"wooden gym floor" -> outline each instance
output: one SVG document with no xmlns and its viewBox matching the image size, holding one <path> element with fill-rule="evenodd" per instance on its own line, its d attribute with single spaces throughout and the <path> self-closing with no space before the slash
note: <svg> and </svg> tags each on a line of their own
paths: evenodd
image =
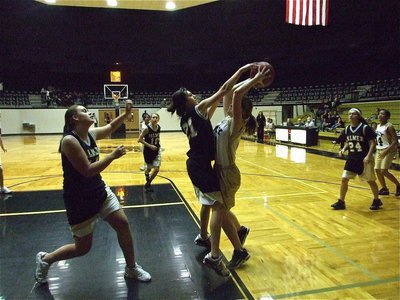
<svg viewBox="0 0 400 300">
<path fill-rule="evenodd" d="M 399 213 L 400 199 L 394 196 L 394 185 L 389 181 L 390 196 L 382 196 L 383 210 L 369 211 L 372 196 L 367 184 L 358 179 L 351 181 L 347 197 L 347 211 L 332 211 L 329 205 L 337 200 L 344 161 L 331 155 L 337 150 L 329 141 L 323 142 L 311 152 L 304 148 L 268 145 L 242 140 L 237 153 L 237 162 L 242 174 L 242 184 L 234 211 L 242 224 L 252 228 L 245 245 L 252 258 L 228 280 L 224 280 L 202 265 L 201 260 L 205 253 L 192 243 L 198 229 L 199 206 L 185 168 L 187 141 L 183 133 L 162 133 L 161 142 L 163 149 L 160 176 L 155 179 L 155 192 L 150 194 L 143 193 L 144 176 L 140 170 L 142 156 L 134 135 L 123 139 L 109 139 L 98 142 L 104 155 L 121 143 L 131 150 L 123 157 L 113 162 L 102 174 L 105 181 L 121 198 L 133 229 L 139 262 L 153 274 L 153 282 L 146 284 L 124 281 L 121 275 L 123 261 L 115 236 L 103 222 L 99 222 L 91 252 L 86 256 L 61 263 L 51 267 L 49 285 L 34 288 L 35 254 L 41 250 L 50 251 L 72 241 L 62 206 L 62 173 L 60 157 L 57 151 L 60 135 L 38 136 L 4 136 L 3 140 L 8 152 L 1 155 L 6 185 L 15 192 L 12 196 L 0 196 L 0 299 L 113 299 L 117 298 L 142 299 L 398 299 L 400 295 L 399 256 Z M 226 259 L 230 260 L 233 248 L 223 234 L 221 248 Z M 390 170 L 399 179 L 400 171 Z"/>
</svg>

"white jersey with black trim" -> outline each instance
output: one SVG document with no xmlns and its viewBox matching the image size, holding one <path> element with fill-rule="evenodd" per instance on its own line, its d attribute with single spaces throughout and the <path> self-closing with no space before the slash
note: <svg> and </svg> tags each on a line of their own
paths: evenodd
<svg viewBox="0 0 400 300">
<path fill-rule="evenodd" d="M 377 143 L 376 149 L 385 149 L 389 147 L 390 145 L 388 138 L 387 131 L 388 127 L 392 126 L 393 125 L 389 122 L 385 123 L 387 124 L 381 125 L 379 124 L 377 127 L 376 131 L 376 135 Z"/>
<path fill-rule="evenodd" d="M 227 167 L 235 163 L 236 157 L 236 151 L 238 147 L 240 141 L 240 137 L 242 132 L 235 134 L 231 134 L 232 117 L 228 116 L 222 120 L 214 129 L 214 133 L 216 140 L 216 164 L 222 167 Z"/>
</svg>

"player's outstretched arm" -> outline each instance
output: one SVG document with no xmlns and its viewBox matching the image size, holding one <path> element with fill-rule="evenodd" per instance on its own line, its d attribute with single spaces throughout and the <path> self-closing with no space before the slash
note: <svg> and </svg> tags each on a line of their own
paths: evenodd
<svg viewBox="0 0 400 300">
<path fill-rule="evenodd" d="M 126 100 L 125 112 L 120 115 L 116 118 L 111 121 L 111 123 L 101 127 L 94 128 L 90 130 L 94 135 L 96 140 L 102 139 L 107 137 L 118 129 L 123 123 L 126 118 L 131 114 L 132 106 L 132 100 Z"/>
<path fill-rule="evenodd" d="M 200 102 L 198 106 L 198 108 L 203 115 L 205 115 L 208 113 L 208 109 L 212 107 L 214 104 L 218 104 L 227 93 L 232 90 L 234 86 L 237 82 L 242 74 L 248 71 L 256 66 L 253 62 L 252 64 L 248 64 L 240 68 L 221 86 L 216 93 L 214 93 L 211 97 L 207 98 Z"/>
<path fill-rule="evenodd" d="M 82 175 L 86 177 L 90 177 L 94 176 L 98 174 L 106 168 L 113 160 L 117 159 L 126 154 L 125 148 L 121 145 L 116 148 L 113 152 L 102 159 L 93 163 L 90 163 L 85 152 L 84 151 L 76 138 L 70 135 L 64 137 L 61 143 L 61 151 L 67 158 L 71 163 L 76 170 Z"/>
</svg>

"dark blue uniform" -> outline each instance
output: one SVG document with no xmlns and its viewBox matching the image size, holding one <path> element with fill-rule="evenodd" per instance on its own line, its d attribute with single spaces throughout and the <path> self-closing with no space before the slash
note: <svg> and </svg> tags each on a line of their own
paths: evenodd
<svg viewBox="0 0 400 300">
<path fill-rule="evenodd" d="M 68 159 L 64 154 L 61 153 L 63 173 L 63 196 L 67 214 L 68 221 L 70 225 L 75 225 L 89 219 L 99 213 L 102 205 L 107 197 L 106 186 L 100 174 L 95 175 L 92 177 L 88 178 L 82 175 L 76 170 Z M 99 160 L 99 150 L 92 135 L 89 132 L 89 146 L 85 141 L 84 143 L 74 131 L 69 134 L 77 139 L 91 163 L 95 162 Z"/>
<path fill-rule="evenodd" d="M 212 125 L 209 119 L 203 116 L 197 111 L 197 107 L 194 107 L 181 118 L 181 124 L 182 131 L 188 136 L 190 148 L 187 153 L 188 159 L 186 163 L 189 176 L 192 182 L 201 192 L 206 193 L 220 191 L 219 181 L 212 167 L 211 163 L 215 158 L 216 148 Z"/>
<path fill-rule="evenodd" d="M 367 155 L 369 151 L 369 141 L 375 139 L 376 135 L 372 128 L 365 124 L 361 123 L 356 127 L 347 126 L 344 133 L 349 147 L 349 152 L 347 160 L 344 169 L 358 174 L 362 174 L 364 167 L 363 160 Z"/>
<path fill-rule="evenodd" d="M 148 147 L 144 147 L 143 151 L 144 159 L 146 163 L 151 164 L 157 156 L 159 152 L 160 148 L 160 133 L 161 129 L 159 125 L 157 125 L 157 129 L 153 130 L 151 126 L 147 125 L 148 132 L 144 137 L 145 142 L 146 142 L 157 147 L 157 150 L 153 150 Z"/>
</svg>

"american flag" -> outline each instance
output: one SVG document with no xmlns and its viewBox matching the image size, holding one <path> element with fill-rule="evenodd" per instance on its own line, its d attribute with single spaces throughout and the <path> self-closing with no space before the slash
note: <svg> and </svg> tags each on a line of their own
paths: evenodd
<svg viewBox="0 0 400 300">
<path fill-rule="evenodd" d="M 320 25 L 324 26 L 328 25 L 328 14 L 329 0 L 286 0 L 286 22 L 291 24 L 298 25 L 307 26 Z"/>
</svg>

